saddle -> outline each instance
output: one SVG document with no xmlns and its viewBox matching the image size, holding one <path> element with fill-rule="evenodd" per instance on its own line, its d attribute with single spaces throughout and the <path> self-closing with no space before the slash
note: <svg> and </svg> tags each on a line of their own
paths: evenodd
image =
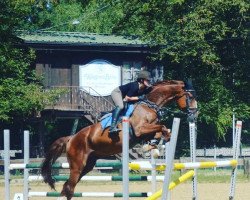
<svg viewBox="0 0 250 200">
<path fill-rule="evenodd" d="M 105 115 L 101 117 L 100 122 L 103 130 L 104 129 L 105 129 L 109 127 L 110 125 L 111 127 L 112 117 L 112 112 L 108 113 L 105 114 Z M 120 122 L 121 121 L 123 116 L 129 117 L 131 116 L 133 112 L 135 107 L 134 108 L 134 104 L 129 104 L 125 107 L 127 108 L 123 110 L 120 115 L 118 121 L 119 124 Z"/>
</svg>

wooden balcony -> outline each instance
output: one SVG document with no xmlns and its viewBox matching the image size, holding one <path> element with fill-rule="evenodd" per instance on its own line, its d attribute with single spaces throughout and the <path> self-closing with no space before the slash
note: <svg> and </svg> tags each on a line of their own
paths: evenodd
<svg viewBox="0 0 250 200">
<path fill-rule="evenodd" d="M 90 87 L 68 86 L 54 86 L 49 88 L 54 90 L 56 89 L 60 89 L 63 93 L 59 95 L 57 99 L 53 105 L 49 105 L 45 107 L 44 112 L 52 111 L 55 113 L 62 113 L 66 114 L 69 118 L 71 114 L 73 118 L 74 117 L 80 113 L 80 115 L 90 115 L 95 119 L 99 117 L 102 112 L 107 112 L 111 111 L 114 107 L 113 102 L 112 104 L 111 96 L 106 96 L 104 97 L 99 95 L 94 89 Z"/>
</svg>

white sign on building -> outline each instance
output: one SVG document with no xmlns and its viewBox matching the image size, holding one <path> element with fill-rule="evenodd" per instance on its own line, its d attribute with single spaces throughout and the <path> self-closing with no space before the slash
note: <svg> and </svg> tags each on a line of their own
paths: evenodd
<svg viewBox="0 0 250 200">
<path fill-rule="evenodd" d="M 95 60 L 85 65 L 80 65 L 79 68 L 79 86 L 90 93 L 91 95 L 98 96 L 106 96 L 110 95 L 113 89 L 121 85 L 121 68 L 120 66 L 116 66 L 104 60 Z"/>
</svg>

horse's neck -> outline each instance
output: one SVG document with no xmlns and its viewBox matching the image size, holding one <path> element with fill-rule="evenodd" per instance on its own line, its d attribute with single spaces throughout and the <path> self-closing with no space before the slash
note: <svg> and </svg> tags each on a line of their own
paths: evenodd
<svg viewBox="0 0 250 200">
<path fill-rule="evenodd" d="M 152 102 L 156 104 L 159 107 L 161 107 L 167 104 L 173 100 L 176 96 L 176 91 L 170 89 L 164 92 L 165 91 L 160 92 L 160 90 L 158 93 L 156 88 L 154 92 L 154 90 L 150 93 L 147 95 L 147 99 Z"/>
</svg>

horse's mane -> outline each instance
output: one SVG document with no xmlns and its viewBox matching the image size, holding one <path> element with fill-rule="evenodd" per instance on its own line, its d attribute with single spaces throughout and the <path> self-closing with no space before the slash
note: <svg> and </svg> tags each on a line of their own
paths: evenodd
<svg viewBox="0 0 250 200">
<path fill-rule="evenodd" d="M 175 85 L 184 84 L 184 82 L 179 80 L 162 80 L 164 81 L 160 81 L 153 84 L 153 86 L 166 85 Z"/>
</svg>

